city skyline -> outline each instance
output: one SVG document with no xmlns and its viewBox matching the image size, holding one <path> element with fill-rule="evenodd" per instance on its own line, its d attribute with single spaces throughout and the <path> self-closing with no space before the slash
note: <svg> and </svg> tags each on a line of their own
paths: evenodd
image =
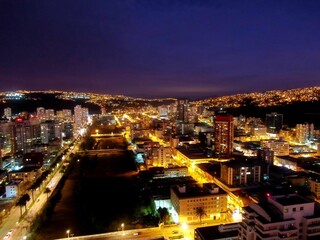
<svg viewBox="0 0 320 240">
<path fill-rule="evenodd" d="M 31 2 L 5 0 L 0 2 L 0 32 L 2 36 L 0 40 L 0 71 L 1 91 L 34 90 L 74 91 L 148 98 L 171 97 L 196 99 L 241 93 L 290 89 L 317 86 L 319 81 L 319 57 L 316 53 L 319 45 L 320 34 L 317 30 L 320 20 L 317 10 L 320 6 L 319 1 L 232 1 L 137 1 L 57 1 L 51 2 L 35 1 Z"/>
</svg>

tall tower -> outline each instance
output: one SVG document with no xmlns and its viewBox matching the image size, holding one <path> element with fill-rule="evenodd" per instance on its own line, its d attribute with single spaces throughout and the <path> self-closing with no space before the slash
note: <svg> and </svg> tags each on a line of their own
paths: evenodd
<svg viewBox="0 0 320 240">
<path fill-rule="evenodd" d="M 283 122 L 283 114 L 279 114 L 275 112 L 270 113 L 272 114 L 266 114 L 266 121 L 267 133 L 278 134 L 281 128 L 282 128 Z"/>
<path fill-rule="evenodd" d="M 78 105 L 74 107 L 74 130 L 76 131 L 76 135 L 78 134 L 81 129 L 82 128 L 87 124 L 88 120 L 88 108 L 82 108 L 81 105 Z"/>
<path fill-rule="evenodd" d="M 184 123 L 188 122 L 188 112 L 189 104 L 188 100 L 178 100 L 177 109 L 177 120 L 181 122 L 185 122 Z"/>
<path fill-rule="evenodd" d="M 231 156 L 233 149 L 234 127 L 233 120 L 233 116 L 229 115 L 219 115 L 215 117 L 214 124 L 215 134 L 214 151 L 220 156 L 228 157 Z"/>
</svg>

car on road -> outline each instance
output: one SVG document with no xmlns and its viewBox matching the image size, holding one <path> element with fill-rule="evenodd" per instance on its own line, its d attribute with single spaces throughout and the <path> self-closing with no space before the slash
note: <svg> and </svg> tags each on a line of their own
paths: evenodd
<svg viewBox="0 0 320 240">
<path fill-rule="evenodd" d="M 10 229 L 7 233 L 3 239 L 4 240 L 6 240 L 10 238 L 13 232 L 13 229 Z"/>
</svg>

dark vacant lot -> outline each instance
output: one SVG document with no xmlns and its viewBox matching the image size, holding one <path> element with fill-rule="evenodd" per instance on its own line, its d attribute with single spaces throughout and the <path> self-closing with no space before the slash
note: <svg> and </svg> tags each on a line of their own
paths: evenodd
<svg viewBox="0 0 320 240">
<path fill-rule="evenodd" d="M 66 230 L 70 229 L 71 233 L 76 236 L 108 232 L 119 230 L 122 222 L 125 223 L 127 228 L 134 227 L 131 223 L 135 221 L 135 216 L 141 205 L 141 198 L 135 182 L 136 168 L 131 152 L 126 150 L 114 149 L 123 147 L 123 142 L 116 139 L 109 138 L 105 141 L 112 145 L 112 149 L 108 149 L 102 153 L 90 153 L 83 155 L 73 168 L 71 173 L 66 181 L 61 193 L 62 197 L 54 208 L 54 212 L 52 216 L 45 226 L 38 231 L 37 239 L 53 239 L 66 237 Z M 99 144 L 104 145 L 103 139 L 99 139 Z M 115 144 L 120 142 L 120 145 Z"/>
</svg>

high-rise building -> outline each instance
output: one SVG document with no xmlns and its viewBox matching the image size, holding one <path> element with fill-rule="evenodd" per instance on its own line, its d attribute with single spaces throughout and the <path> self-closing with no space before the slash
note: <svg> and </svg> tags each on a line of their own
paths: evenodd
<svg viewBox="0 0 320 240">
<path fill-rule="evenodd" d="M 74 129 L 77 133 L 81 129 L 87 124 L 88 120 L 88 108 L 82 108 L 81 105 L 78 105 L 74 107 Z"/>
<path fill-rule="evenodd" d="M 268 167 L 266 163 L 258 160 L 253 160 L 249 161 L 245 160 L 234 160 L 230 161 L 221 163 L 221 180 L 228 185 L 237 187 L 243 185 L 250 184 L 255 183 L 253 184 L 259 183 L 263 180 L 268 179 Z"/>
<path fill-rule="evenodd" d="M 259 159 L 266 162 L 269 165 L 273 165 L 274 157 L 274 151 L 273 151 L 269 148 L 267 147 L 265 147 L 260 149 L 259 148 L 257 156 L 258 158 Z"/>
<path fill-rule="evenodd" d="M 171 165 L 171 148 L 169 147 L 160 146 L 156 146 L 151 149 L 151 153 L 152 163 L 153 166 L 160 166 L 167 167 L 170 163 Z"/>
<path fill-rule="evenodd" d="M 275 112 L 273 112 L 269 114 L 266 114 L 266 121 L 267 133 L 276 134 L 278 134 L 279 133 L 281 128 L 282 128 L 283 122 L 283 114 L 279 114 Z"/>
<path fill-rule="evenodd" d="M 215 117 L 214 124 L 214 129 L 215 129 L 214 133 L 215 137 L 214 148 L 215 153 L 220 157 L 228 157 L 232 154 L 233 150 L 234 129 L 233 122 L 233 116 L 229 115 L 219 115 Z"/>
<path fill-rule="evenodd" d="M 45 112 L 45 119 L 48 120 L 54 120 L 55 118 L 55 113 L 54 109 L 46 109 Z"/>
<path fill-rule="evenodd" d="M 168 118 L 168 106 L 166 105 L 162 105 L 158 107 L 158 111 L 159 111 L 160 118 Z"/>
<path fill-rule="evenodd" d="M 41 128 L 41 143 L 46 144 L 47 144 L 55 139 L 56 135 L 56 125 L 54 121 L 47 121 L 40 124 Z"/>
<path fill-rule="evenodd" d="M 72 115 L 72 111 L 69 109 L 64 109 L 60 111 L 58 111 L 56 112 L 56 116 L 59 121 L 61 122 L 65 121 L 63 122 L 71 122 L 73 120 Z"/>
<path fill-rule="evenodd" d="M 4 108 L 4 116 L 9 119 L 10 118 L 12 117 L 12 111 L 10 107 L 6 107 L 8 108 Z"/>
<path fill-rule="evenodd" d="M 45 108 L 41 107 L 38 107 L 37 110 L 37 115 L 40 120 L 44 120 L 45 118 Z"/>
<path fill-rule="evenodd" d="M 309 140 L 313 138 L 313 134 L 314 128 L 313 124 L 310 124 L 307 123 L 303 124 L 297 124 L 296 127 L 296 141 L 300 143 L 305 143 Z"/>
<path fill-rule="evenodd" d="M 32 146 L 32 138 L 33 140 L 32 128 L 29 120 L 26 120 L 20 117 L 19 117 L 15 119 L 15 120 L 11 125 L 11 152 L 14 154 L 18 152 L 21 152 L 25 153 L 31 150 Z"/>
<path fill-rule="evenodd" d="M 188 122 L 188 112 L 189 104 L 188 100 L 178 100 L 177 105 L 177 120 L 183 122 Z"/>
</svg>

